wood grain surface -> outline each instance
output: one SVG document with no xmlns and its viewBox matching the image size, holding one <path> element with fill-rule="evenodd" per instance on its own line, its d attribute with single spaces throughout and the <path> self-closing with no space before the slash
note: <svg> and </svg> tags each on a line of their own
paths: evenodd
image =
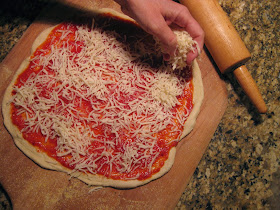
<svg viewBox="0 0 280 210">
<path fill-rule="evenodd" d="M 64 173 L 43 169 L 36 164 L 22 153 L 14 144 L 10 135 L 3 125 L 3 117 L 0 118 L 0 181 L 3 186 L 9 195 L 14 209 L 130 209 L 171 209 L 175 207 L 180 197 L 184 191 L 191 177 L 210 141 L 222 117 L 227 105 L 227 93 L 225 85 L 218 73 L 207 53 L 204 50 L 201 57 L 198 61 L 202 74 L 205 93 L 204 101 L 194 129 L 188 136 L 181 141 L 177 147 L 177 152 L 175 162 L 171 170 L 163 177 L 143 186 L 133 189 L 122 190 L 111 188 L 103 188 L 97 191 L 89 192 L 91 188 L 82 182 L 76 179 L 69 179 L 68 175 Z M 92 8 L 109 7 L 119 10 L 117 5 L 109 1 L 81 1 L 74 0 L 67 1 L 67 5 L 61 2 L 57 5 L 49 8 L 29 27 L 17 44 L 3 61 L 0 66 L 0 94 L 2 102 L 4 92 L 20 64 L 29 54 L 32 43 L 36 37 L 41 31 L 50 26 L 58 23 L 74 13 L 77 15 L 85 13 L 84 8 L 88 13 Z"/>
</svg>

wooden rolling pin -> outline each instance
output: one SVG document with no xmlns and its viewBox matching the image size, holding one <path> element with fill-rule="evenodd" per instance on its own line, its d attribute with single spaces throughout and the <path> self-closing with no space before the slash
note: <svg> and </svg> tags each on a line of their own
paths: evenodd
<svg viewBox="0 0 280 210">
<path fill-rule="evenodd" d="M 193 16 L 201 26 L 205 32 L 205 44 L 211 55 L 222 73 L 226 73 L 232 71 L 243 90 L 260 113 L 266 113 L 267 108 L 255 82 L 244 64 L 248 59 L 249 61 L 251 55 L 232 24 L 224 11 L 216 0 L 180 0 L 181 3 L 187 7 Z"/>
</svg>

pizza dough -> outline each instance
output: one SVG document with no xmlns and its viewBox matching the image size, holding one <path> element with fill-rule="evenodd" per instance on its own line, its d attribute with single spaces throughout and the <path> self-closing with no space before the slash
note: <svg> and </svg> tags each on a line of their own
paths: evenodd
<svg viewBox="0 0 280 210">
<path fill-rule="evenodd" d="M 103 176 L 99 175 L 86 174 L 78 171 L 73 173 L 71 170 L 63 166 L 54 159 L 50 157 L 44 153 L 40 152 L 27 141 L 23 139 L 21 131 L 12 123 L 11 118 L 11 109 L 10 105 L 12 98 L 13 85 L 16 81 L 19 75 L 25 70 L 29 63 L 29 58 L 24 60 L 7 89 L 5 93 L 2 106 L 3 110 L 4 122 L 6 127 L 9 131 L 13 138 L 15 143 L 19 149 L 23 151 L 27 156 L 42 167 L 45 168 L 68 173 L 90 185 L 105 186 L 110 186 L 120 188 L 131 188 L 139 186 L 147 183 L 151 181 L 160 177 L 169 171 L 173 164 L 175 159 L 176 147 L 174 147 L 170 150 L 168 158 L 159 172 L 153 175 L 149 178 L 144 180 L 117 180 L 109 179 Z M 201 75 L 199 67 L 195 60 L 192 67 L 193 71 L 193 81 L 194 89 L 193 100 L 194 106 L 192 111 L 189 117 L 184 126 L 184 130 L 181 135 L 180 139 L 186 136 L 193 128 L 202 103 L 203 97 L 203 87 Z M 53 28 L 49 28 L 41 33 L 35 41 L 32 47 L 32 54 L 41 43 L 45 41 L 46 38 L 52 29 Z M 105 13 L 109 13 L 127 20 L 133 21 L 128 17 L 111 10 L 100 10 L 95 13 L 99 14 Z"/>
</svg>

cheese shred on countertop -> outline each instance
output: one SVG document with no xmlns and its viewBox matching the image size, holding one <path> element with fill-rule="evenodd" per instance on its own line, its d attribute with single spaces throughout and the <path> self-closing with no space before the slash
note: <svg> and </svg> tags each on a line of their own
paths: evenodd
<svg viewBox="0 0 280 210">
<path fill-rule="evenodd" d="M 46 143 L 49 139 L 57 139 L 57 156 L 62 157 L 72 157 L 67 161 L 74 167 L 73 171 L 83 171 L 98 175 L 103 166 L 97 163 L 101 158 L 111 174 L 113 167 L 120 173 L 133 174 L 126 179 L 134 179 L 140 176 L 133 172 L 145 163 L 150 171 L 156 158 L 161 154 L 156 148 L 156 134 L 177 122 L 184 124 L 188 116 L 183 113 L 172 114 L 172 109 L 181 103 L 177 99 L 189 84 L 174 73 L 166 70 L 168 66 L 162 65 L 154 70 L 148 63 L 138 61 L 142 55 L 131 51 L 126 43 L 118 41 L 118 34 L 112 31 L 106 31 L 101 28 L 69 24 L 56 30 L 61 34 L 58 46 L 54 39 L 50 52 L 32 57 L 30 61 L 30 68 L 42 67 L 39 73 L 32 73 L 22 85 L 14 87 L 14 96 L 13 103 L 18 109 L 18 115 L 22 114 L 26 116 L 24 132 L 40 132 L 44 135 Z M 93 142 L 100 143 L 100 147 L 90 148 Z M 71 44 L 67 37 L 71 35 L 76 42 Z M 74 26 L 75 30 L 69 30 Z"/>
</svg>

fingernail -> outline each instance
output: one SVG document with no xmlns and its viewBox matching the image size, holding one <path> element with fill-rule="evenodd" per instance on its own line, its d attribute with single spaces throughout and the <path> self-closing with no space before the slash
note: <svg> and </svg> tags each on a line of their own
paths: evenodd
<svg viewBox="0 0 280 210">
<path fill-rule="evenodd" d="M 171 60 L 170 59 L 170 55 L 168 54 L 163 54 L 163 57 L 165 61 Z"/>
</svg>

